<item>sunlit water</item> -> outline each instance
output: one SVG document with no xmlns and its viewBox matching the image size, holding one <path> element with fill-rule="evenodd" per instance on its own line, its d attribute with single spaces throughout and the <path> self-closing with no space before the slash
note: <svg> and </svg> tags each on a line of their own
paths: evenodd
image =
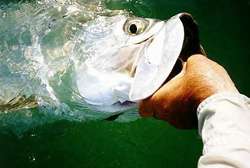
<svg viewBox="0 0 250 168">
<path fill-rule="evenodd" d="M 105 48 L 105 41 L 100 41 L 104 33 L 113 34 L 104 30 L 107 26 L 111 24 L 112 20 L 104 19 L 108 17 L 127 13 L 126 11 L 108 10 L 103 1 L 83 0 L 62 1 L 42 0 L 35 3 L 26 2 L 6 5 L 2 5 L 0 9 L 0 111 L 0 126 L 10 128 L 16 132 L 21 132 L 38 125 L 62 119 L 81 121 L 100 119 L 104 119 L 114 114 L 107 113 L 89 109 L 76 88 L 74 67 L 84 61 L 87 57 L 91 57 L 91 53 L 103 51 Z M 128 112 L 126 117 L 119 117 L 120 121 L 125 121 L 135 119 L 137 115 L 132 115 Z M 94 27 L 89 27 L 92 22 L 96 23 Z M 131 113 L 136 113 L 134 109 Z"/>
</svg>

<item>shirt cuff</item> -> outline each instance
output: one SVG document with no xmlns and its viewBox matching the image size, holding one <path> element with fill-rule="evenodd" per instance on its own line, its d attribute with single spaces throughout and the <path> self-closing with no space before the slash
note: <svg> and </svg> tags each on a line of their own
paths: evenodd
<svg viewBox="0 0 250 168">
<path fill-rule="evenodd" d="M 225 92 L 220 92 L 222 93 L 217 93 L 207 98 L 203 101 L 200 104 L 197 109 L 198 123 L 198 129 L 200 136 L 202 136 L 201 134 L 205 119 L 210 116 L 214 114 L 216 112 L 216 108 L 211 110 L 211 106 L 215 105 L 217 102 L 226 101 L 227 101 L 241 107 L 241 108 L 248 109 L 250 105 L 250 101 L 248 97 L 244 95 L 239 93 Z M 212 107 L 214 108 L 218 107 L 216 106 Z M 209 108 L 210 110 L 208 110 Z"/>
</svg>

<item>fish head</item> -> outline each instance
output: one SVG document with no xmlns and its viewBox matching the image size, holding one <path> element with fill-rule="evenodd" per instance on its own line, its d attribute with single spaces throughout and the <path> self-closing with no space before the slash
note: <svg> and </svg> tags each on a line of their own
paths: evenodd
<svg viewBox="0 0 250 168">
<path fill-rule="evenodd" d="M 118 108 L 133 104 L 150 96 L 164 83 L 170 74 L 177 60 L 181 55 L 185 60 L 186 52 L 182 52 L 185 41 L 185 36 L 186 30 L 182 20 L 183 15 L 185 20 L 192 18 L 191 15 L 181 13 L 174 16 L 168 20 L 164 21 L 155 19 L 143 18 L 127 15 L 120 15 L 109 17 L 102 16 L 88 23 L 80 37 L 80 42 L 78 46 L 81 50 L 81 54 L 85 57 L 82 61 L 76 61 L 76 72 L 77 76 L 76 81 L 79 93 L 88 104 L 100 107 L 108 111 L 105 107 L 114 107 L 118 105 Z M 184 49 L 188 51 L 191 49 Z"/>
</svg>

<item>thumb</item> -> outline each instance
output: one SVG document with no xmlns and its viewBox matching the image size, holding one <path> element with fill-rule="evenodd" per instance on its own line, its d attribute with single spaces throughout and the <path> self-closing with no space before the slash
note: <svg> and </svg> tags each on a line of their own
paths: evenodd
<svg viewBox="0 0 250 168">
<path fill-rule="evenodd" d="M 150 97 L 139 102 L 139 114 L 143 117 L 148 117 L 155 116 L 155 114 L 163 109 L 162 105 L 166 106 L 167 104 L 165 103 L 170 102 L 173 97 L 173 92 L 178 91 L 175 89 L 179 87 L 181 83 L 181 79 L 185 73 L 186 71 L 186 62 L 182 62 L 182 69 L 180 73 L 179 73 L 171 79 L 166 83 L 157 91 Z"/>
</svg>

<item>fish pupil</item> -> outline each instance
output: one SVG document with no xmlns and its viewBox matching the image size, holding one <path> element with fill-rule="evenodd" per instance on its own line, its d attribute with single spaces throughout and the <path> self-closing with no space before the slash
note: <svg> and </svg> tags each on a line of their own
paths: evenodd
<svg viewBox="0 0 250 168">
<path fill-rule="evenodd" d="M 136 34 L 137 32 L 137 26 L 135 24 L 131 24 L 129 28 L 129 29 L 132 34 Z"/>
</svg>

